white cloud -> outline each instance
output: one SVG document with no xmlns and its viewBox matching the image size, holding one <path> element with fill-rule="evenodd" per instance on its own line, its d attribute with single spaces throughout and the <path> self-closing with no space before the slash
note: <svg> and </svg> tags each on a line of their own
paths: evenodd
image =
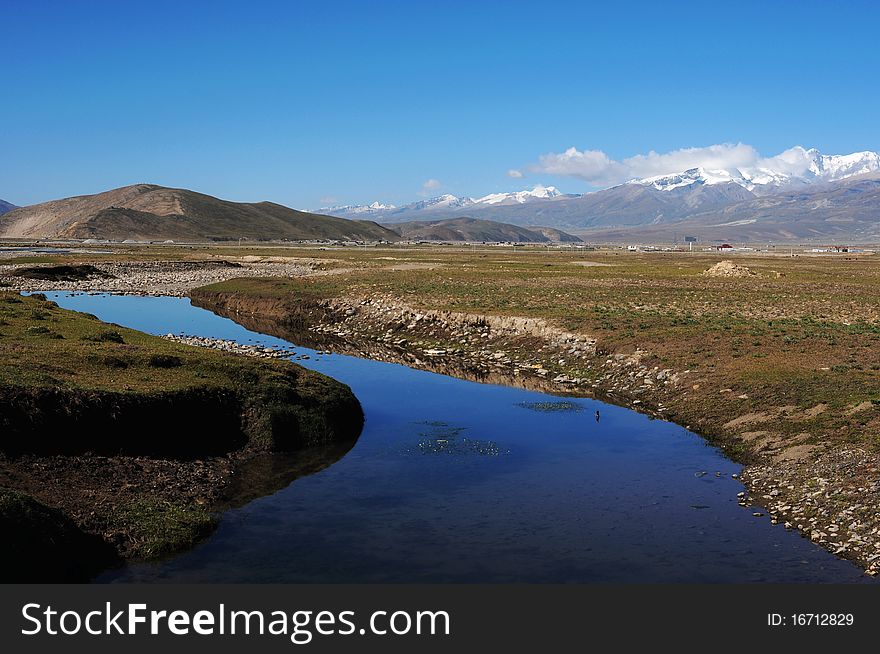
<svg viewBox="0 0 880 654">
<path fill-rule="evenodd" d="M 442 185 L 440 181 L 434 178 L 430 178 L 423 183 L 419 192 L 419 196 L 424 197 L 429 197 L 434 195 L 435 191 L 441 187 Z"/>
<path fill-rule="evenodd" d="M 539 157 L 539 161 L 529 168 L 532 172 L 583 179 L 595 186 L 607 186 L 621 183 L 634 179 L 677 173 L 693 168 L 702 167 L 711 170 L 726 170 L 764 168 L 797 174 L 805 171 L 809 165 L 809 159 L 805 150 L 799 147 L 793 148 L 773 157 L 763 159 L 754 147 L 741 143 L 734 144 L 726 143 L 702 147 L 684 148 L 663 153 L 653 151 L 619 160 L 611 159 L 607 154 L 599 150 L 581 150 L 571 147 L 561 153 L 549 153 Z"/>
<path fill-rule="evenodd" d="M 575 177 L 594 183 L 614 183 L 609 180 L 622 176 L 622 171 L 617 170 L 622 166 L 608 157 L 604 152 L 597 150 L 590 150 L 580 151 L 572 147 L 560 154 L 552 153 L 539 156 L 539 163 L 529 168 L 534 172 L 560 176 Z"/>
<path fill-rule="evenodd" d="M 812 159 L 806 150 L 800 146 L 795 146 L 773 157 L 759 160 L 757 167 L 795 175 L 802 175 L 809 169 Z"/>
<path fill-rule="evenodd" d="M 511 169 L 507 171 L 507 176 L 508 176 L 515 179 L 519 179 L 524 177 L 524 175 L 522 171 L 515 169 Z"/>
</svg>

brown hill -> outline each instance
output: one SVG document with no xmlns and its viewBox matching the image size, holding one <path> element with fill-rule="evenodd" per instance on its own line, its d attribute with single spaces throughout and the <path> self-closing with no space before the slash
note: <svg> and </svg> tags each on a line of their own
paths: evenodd
<svg viewBox="0 0 880 654">
<path fill-rule="evenodd" d="M 356 221 L 300 211 L 270 202 L 238 203 L 183 189 L 176 189 L 147 184 L 137 184 L 93 195 L 73 197 L 15 209 L 0 217 L 0 238 L 41 238 L 167 240 L 255 239 L 260 240 L 286 239 L 291 240 L 331 239 L 336 240 L 398 240 L 398 235 L 370 221 Z"/>
</svg>

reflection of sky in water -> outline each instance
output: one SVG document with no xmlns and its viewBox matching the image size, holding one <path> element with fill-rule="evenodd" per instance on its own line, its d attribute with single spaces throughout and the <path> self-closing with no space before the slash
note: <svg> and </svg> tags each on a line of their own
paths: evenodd
<svg viewBox="0 0 880 654">
<path fill-rule="evenodd" d="M 730 476 L 740 468 L 681 427 L 594 400 L 561 398 L 519 389 L 468 382 L 405 367 L 296 348 L 311 358 L 300 363 L 350 384 L 364 407 L 367 422 L 358 443 L 343 459 L 319 473 L 299 479 L 285 489 L 226 513 L 216 534 L 190 552 L 158 564 L 139 564 L 106 576 L 107 580 L 230 581 L 275 582 L 411 581 L 640 582 L 858 581 L 864 578 L 854 565 L 838 560 L 795 533 L 756 518 L 735 503 L 742 486 Z M 63 306 L 93 313 L 108 321 L 158 334 L 182 332 L 273 345 L 285 342 L 248 331 L 233 322 L 189 305 L 187 299 L 49 295 Z"/>
</svg>

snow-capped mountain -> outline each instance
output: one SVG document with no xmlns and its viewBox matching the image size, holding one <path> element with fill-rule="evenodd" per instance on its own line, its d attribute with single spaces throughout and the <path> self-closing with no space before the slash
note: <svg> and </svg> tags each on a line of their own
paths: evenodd
<svg viewBox="0 0 880 654">
<path fill-rule="evenodd" d="M 863 174 L 874 173 L 880 171 L 880 153 L 871 151 L 858 152 L 847 155 L 823 155 L 813 148 L 805 152 L 811 159 L 810 170 L 816 177 L 828 181 L 833 181 Z"/>
<path fill-rule="evenodd" d="M 323 208 L 318 212 L 341 217 L 370 217 L 387 222 L 439 218 L 473 214 L 489 218 L 497 210 L 502 212 L 499 219 L 536 215 L 529 210 L 541 207 L 541 212 L 572 214 L 578 205 L 593 207 L 600 198 L 619 197 L 614 210 L 616 215 L 625 209 L 620 203 L 638 196 L 638 211 L 646 211 L 645 198 L 634 192 L 634 187 L 645 187 L 671 196 L 657 198 L 651 220 L 664 220 L 694 209 L 719 206 L 736 201 L 837 182 L 860 175 L 880 173 L 880 152 L 866 151 L 843 155 L 826 155 L 817 150 L 796 146 L 776 156 L 759 159 L 754 165 L 721 169 L 698 167 L 679 172 L 632 180 L 621 185 L 581 195 L 565 195 L 553 186 L 536 185 L 532 189 L 505 193 L 494 193 L 474 198 L 446 194 L 397 207 L 377 202 L 367 205 L 351 205 Z M 671 210 L 668 204 L 682 203 Z"/>
<path fill-rule="evenodd" d="M 477 198 L 461 197 L 450 194 L 446 194 L 397 207 L 393 205 L 376 202 L 369 205 L 348 205 L 322 208 L 315 211 L 319 213 L 343 217 L 352 217 L 368 215 L 378 215 L 385 218 L 410 219 L 416 214 L 440 212 L 455 212 L 462 209 L 479 210 L 484 207 L 515 205 L 522 205 L 530 202 L 565 197 L 558 189 L 552 186 L 536 185 L 533 189 L 506 193 L 495 193 Z"/>
<path fill-rule="evenodd" d="M 474 204 L 474 199 L 467 197 L 460 197 L 450 194 L 444 194 L 439 196 L 401 206 L 401 210 L 422 211 L 429 211 L 447 209 L 457 209 Z"/>
<path fill-rule="evenodd" d="M 830 155 L 797 146 L 773 157 L 756 159 L 751 165 L 720 169 L 713 167 L 697 167 L 678 172 L 637 179 L 608 188 L 578 195 L 568 195 L 551 186 L 536 186 L 530 190 L 490 194 L 476 198 L 445 195 L 396 207 L 375 203 L 366 208 L 348 207 L 320 212 L 343 217 L 369 218 L 388 225 L 412 221 L 432 221 L 465 217 L 503 222 L 528 227 L 538 225 L 569 230 L 661 228 L 699 217 L 703 221 L 721 213 L 735 215 L 739 221 L 753 221 L 757 224 L 770 219 L 770 207 L 789 222 L 809 211 L 816 236 L 834 231 L 820 220 L 827 213 L 830 226 L 852 218 L 852 225 L 880 223 L 880 195 L 859 195 L 865 189 L 880 185 L 880 153 L 868 151 L 842 155 Z M 805 223 L 800 219 L 800 227 L 790 232 L 797 235 Z M 773 228 L 784 235 L 784 225 Z M 867 232 L 853 228 L 864 239 Z"/>
<path fill-rule="evenodd" d="M 533 189 L 509 193 L 496 193 L 487 195 L 475 200 L 475 204 L 493 205 L 510 204 L 523 204 L 535 200 L 552 199 L 563 195 L 556 187 L 550 186 L 536 185 Z"/>
<path fill-rule="evenodd" d="M 343 205 L 319 208 L 316 212 L 324 215 L 349 216 L 376 214 L 395 209 L 395 205 L 391 204 L 385 204 L 378 202 L 373 202 L 372 204 L 366 205 Z"/>
<path fill-rule="evenodd" d="M 695 184 L 709 185 L 735 183 L 758 195 L 765 195 L 809 185 L 839 181 L 854 176 L 880 172 L 880 153 L 869 151 L 859 152 L 846 155 L 825 155 L 815 149 L 807 149 L 797 146 L 775 157 L 763 159 L 753 166 L 725 169 L 692 168 L 683 172 L 634 180 L 628 183 L 647 185 L 661 191 L 668 191 Z"/>
</svg>

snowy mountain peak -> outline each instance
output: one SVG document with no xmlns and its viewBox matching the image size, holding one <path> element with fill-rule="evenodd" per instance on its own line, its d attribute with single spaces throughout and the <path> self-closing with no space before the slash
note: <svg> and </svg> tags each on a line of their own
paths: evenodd
<svg viewBox="0 0 880 654">
<path fill-rule="evenodd" d="M 823 155 L 815 150 L 806 151 L 813 160 L 810 170 L 816 175 L 830 181 L 847 178 L 851 176 L 877 172 L 880 168 L 880 153 L 869 151 L 858 152 L 846 155 Z"/>
<path fill-rule="evenodd" d="M 487 195 L 475 200 L 475 203 L 492 205 L 503 204 L 521 204 L 538 199 L 551 199 L 563 195 L 555 186 L 549 186 L 537 185 L 530 190 L 507 193 L 496 193 Z"/>
<path fill-rule="evenodd" d="M 385 212 L 397 208 L 392 204 L 385 204 L 377 201 L 367 205 L 341 205 L 321 208 L 316 211 L 319 213 L 329 215 L 357 215 L 364 214 L 366 215 Z"/>
<path fill-rule="evenodd" d="M 535 201 L 540 201 L 566 197 L 555 186 L 536 185 L 532 189 L 506 193 L 494 193 L 476 199 L 469 197 L 460 197 L 450 194 L 445 194 L 407 204 L 400 207 L 377 202 L 367 205 L 348 205 L 320 208 L 317 212 L 342 217 L 356 217 L 373 216 L 377 219 L 390 215 L 420 213 L 428 215 L 437 212 L 448 212 L 468 208 L 479 209 L 485 207 L 497 206 L 520 205 Z"/>
<path fill-rule="evenodd" d="M 406 205 L 404 208 L 422 210 L 447 209 L 453 209 L 468 206 L 474 203 L 473 199 L 468 197 L 460 198 L 451 194 L 445 194 L 438 196 Z"/>
<path fill-rule="evenodd" d="M 843 155 L 824 155 L 820 151 L 796 146 L 774 157 L 758 159 L 753 165 L 736 168 L 710 170 L 699 167 L 680 172 L 633 180 L 629 183 L 650 186 L 663 192 L 697 184 L 708 185 L 734 183 L 760 195 L 816 183 L 839 181 L 857 175 L 880 172 L 880 153 L 867 151 Z"/>
<path fill-rule="evenodd" d="M 695 184 L 705 184 L 707 185 L 742 181 L 742 174 L 738 169 L 726 170 L 707 170 L 701 167 L 685 170 L 681 173 L 677 173 L 636 180 L 630 183 L 648 185 L 658 190 L 671 190 Z"/>
</svg>

